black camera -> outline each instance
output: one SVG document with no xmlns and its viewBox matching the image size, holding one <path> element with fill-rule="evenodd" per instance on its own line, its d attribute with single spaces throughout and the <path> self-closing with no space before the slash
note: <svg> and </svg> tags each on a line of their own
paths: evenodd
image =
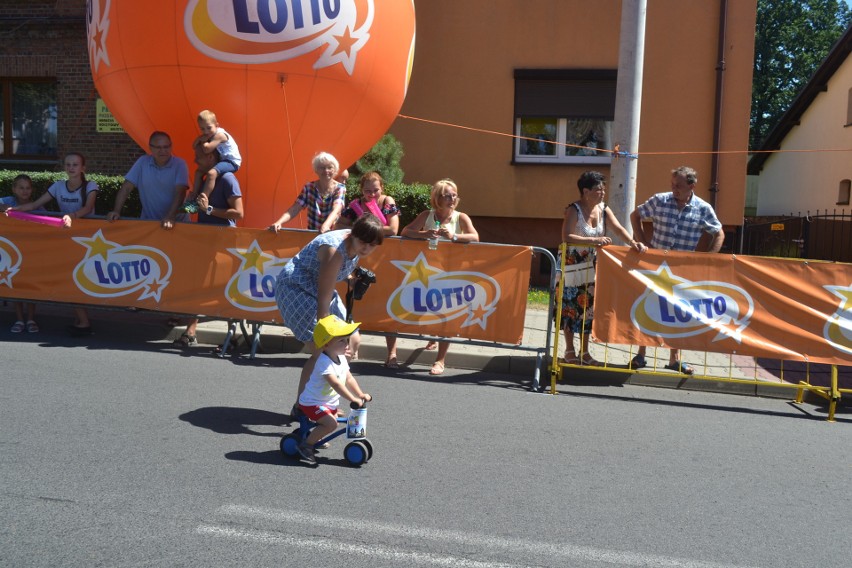
<svg viewBox="0 0 852 568">
<path fill-rule="evenodd" d="M 354 300 L 361 300 L 371 284 L 376 283 L 376 277 L 375 273 L 362 267 L 358 267 L 353 271 L 354 283 L 352 289 Z"/>
</svg>

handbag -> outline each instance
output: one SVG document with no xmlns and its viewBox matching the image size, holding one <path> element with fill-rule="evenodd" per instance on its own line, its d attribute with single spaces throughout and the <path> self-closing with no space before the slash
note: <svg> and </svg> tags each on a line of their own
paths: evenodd
<svg viewBox="0 0 852 568">
<path fill-rule="evenodd" d="M 585 257 L 576 252 L 571 256 L 580 262 L 573 264 L 566 264 L 563 269 L 563 274 L 564 286 L 578 287 L 587 285 L 595 281 L 595 271 L 596 255 L 594 247 L 590 247 L 589 252 Z M 603 213 L 603 233 L 606 234 L 606 211 L 604 208 Z M 580 212 L 578 203 L 573 203 L 572 205 Z"/>
</svg>

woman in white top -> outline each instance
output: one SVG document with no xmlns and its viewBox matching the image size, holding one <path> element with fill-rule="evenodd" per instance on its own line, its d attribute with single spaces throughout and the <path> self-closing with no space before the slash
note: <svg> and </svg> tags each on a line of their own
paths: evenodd
<svg viewBox="0 0 852 568">
<path fill-rule="evenodd" d="M 646 249 L 642 243 L 634 241 L 604 201 L 606 187 L 605 176 L 599 172 L 587 171 L 582 174 L 577 182 L 581 198 L 566 207 L 562 230 L 562 241 L 578 246 L 570 246 L 566 264 L 590 263 L 595 253 L 595 247 L 606 246 L 612 243 L 612 238 L 605 236 L 608 228 L 640 253 Z M 565 286 L 563 292 L 561 322 L 565 337 L 566 344 L 563 362 L 573 364 L 597 365 L 598 363 L 588 352 L 588 342 L 593 316 L 594 280 L 588 284 L 577 286 Z M 573 341 L 575 332 L 581 334 L 581 354 L 579 358 L 576 354 Z"/>
<path fill-rule="evenodd" d="M 60 211 L 64 214 L 62 218 L 64 226 L 70 227 L 73 219 L 86 217 L 94 213 L 97 194 L 99 189 L 96 183 L 85 179 L 85 157 L 78 153 L 68 153 L 64 159 L 64 168 L 68 179 L 55 182 L 49 187 L 47 191 L 34 201 L 10 209 L 21 211 L 30 211 L 41 208 L 51 200 L 55 198 Z M 68 327 L 71 334 L 76 336 L 91 335 L 92 331 L 89 319 L 85 309 L 75 307 L 76 319 L 74 324 Z"/>
<path fill-rule="evenodd" d="M 457 243 L 479 242 L 479 236 L 468 215 L 456 210 L 459 200 L 457 184 L 449 179 L 444 179 L 435 183 L 431 191 L 430 202 L 432 209 L 421 212 L 418 216 L 401 231 L 401 236 L 409 238 L 430 239 L 436 238 Z M 446 355 L 449 348 L 449 343 L 441 341 L 437 346 L 438 350 L 436 359 L 430 371 L 430 375 L 439 375 L 444 372 Z M 425 349 L 435 349 L 434 342 L 430 342 Z"/>
</svg>

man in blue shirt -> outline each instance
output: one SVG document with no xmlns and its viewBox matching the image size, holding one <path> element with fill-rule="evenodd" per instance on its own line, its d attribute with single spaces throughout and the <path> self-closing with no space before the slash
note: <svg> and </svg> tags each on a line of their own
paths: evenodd
<svg viewBox="0 0 852 568">
<path fill-rule="evenodd" d="M 671 192 L 657 194 L 638 206 L 630 215 L 634 239 L 643 243 L 650 248 L 684 251 L 719 252 L 724 240 L 724 232 L 712 206 L 694 194 L 694 189 L 697 182 L 697 172 L 690 167 L 682 166 L 672 171 Z M 679 349 L 670 349 L 670 361 L 666 368 L 690 375 L 694 373 L 694 368 L 679 361 Z M 632 368 L 638 369 L 646 366 L 646 347 L 641 345 L 631 363 Z M 643 221 L 653 221 L 653 233 L 649 242 L 642 225 Z"/>
<path fill-rule="evenodd" d="M 236 226 L 236 221 L 243 218 L 243 208 L 241 192 L 239 184 L 233 173 L 227 172 L 216 177 L 213 189 L 208 198 L 202 191 L 197 198 L 198 212 L 198 223 L 208 224 Z M 195 163 L 201 168 L 213 169 L 219 159 L 218 151 L 207 153 L 196 150 L 195 157 Z"/>
<path fill-rule="evenodd" d="M 198 223 L 236 227 L 236 221 L 242 219 L 244 214 L 242 199 L 239 183 L 233 173 L 228 172 L 217 177 L 209 197 L 203 193 L 199 194 L 196 202 L 198 206 Z M 213 168 L 220 159 L 218 151 L 206 153 L 200 148 L 195 148 L 195 162 L 202 171 L 207 171 Z M 189 321 L 185 332 L 173 342 L 180 347 L 188 347 L 197 345 L 196 333 L 198 320 L 194 318 Z"/>
<path fill-rule="evenodd" d="M 182 159 L 172 155 L 172 144 L 169 134 L 156 130 L 149 138 L 149 146 L 151 153 L 140 157 L 127 174 L 120 190 L 116 195 L 114 209 L 105 216 L 109 222 L 119 218 L 121 210 L 128 196 L 134 189 L 138 189 L 142 208 L 141 220 L 159 220 L 164 229 L 171 229 L 176 221 L 186 221 L 185 215 L 177 216 L 178 207 L 182 203 L 188 187 L 188 170 L 186 162 Z"/>
</svg>

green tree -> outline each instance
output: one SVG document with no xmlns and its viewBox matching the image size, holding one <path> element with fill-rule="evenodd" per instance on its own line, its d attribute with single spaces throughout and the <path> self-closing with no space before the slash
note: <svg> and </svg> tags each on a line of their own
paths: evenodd
<svg viewBox="0 0 852 568">
<path fill-rule="evenodd" d="M 832 46 L 842 35 L 852 19 L 852 11 L 844 0 L 758 0 L 751 117 L 750 148 L 757 148 L 813 74 L 830 50 Z"/>
<path fill-rule="evenodd" d="M 360 159 L 350 169 L 351 179 L 357 180 L 363 174 L 370 171 L 378 171 L 384 180 L 386 184 L 397 184 L 403 181 L 404 173 L 399 164 L 403 156 L 403 146 L 392 134 L 385 134 L 374 146 L 371 150 Z"/>
</svg>

